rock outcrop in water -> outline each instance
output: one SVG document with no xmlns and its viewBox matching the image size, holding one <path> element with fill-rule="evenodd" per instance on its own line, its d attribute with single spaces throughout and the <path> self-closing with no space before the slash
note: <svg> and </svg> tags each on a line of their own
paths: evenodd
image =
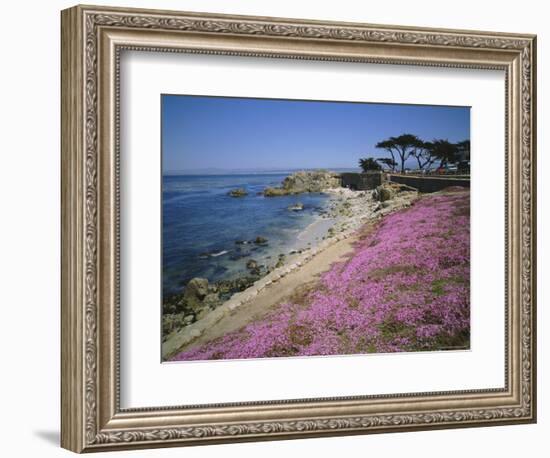
<svg viewBox="0 0 550 458">
<path fill-rule="evenodd" d="M 243 197 L 248 195 L 248 192 L 243 188 L 235 188 L 237 189 L 230 190 L 227 194 L 231 197 Z"/>
<path fill-rule="evenodd" d="M 340 175 L 330 171 L 320 170 L 314 171 L 301 171 L 288 176 L 283 181 L 280 187 L 269 187 L 264 190 L 264 196 L 271 197 L 296 194 L 310 192 L 321 192 L 327 189 L 341 187 Z"/>
<path fill-rule="evenodd" d="M 300 202 L 297 203 L 286 208 L 290 211 L 301 211 L 304 209 L 304 205 Z"/>
</svg>

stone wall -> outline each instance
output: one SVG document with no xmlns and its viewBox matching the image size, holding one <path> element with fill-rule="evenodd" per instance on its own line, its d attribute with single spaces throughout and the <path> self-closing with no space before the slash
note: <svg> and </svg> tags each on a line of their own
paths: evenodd
<svg viewBox="0 0 550 458">
<path fill-rule="evenodd" d="M 419 176 L 397 175 L 389 174 L 389 180 L 396 183 L 405 184 L 414 188 L 423 193 L 428 193 L 440 191 L 448 187 L 455 186 L 470 188 L 470 179 L 462 178 L 456 178 L 445 176 L 439 176 L 435 177 L 429 176 Z"/>
<path fill-rule="evenodd" d="M 368 172 L 366 173 L 341 173 L 341 186 L 353 190 L 370 190 L 374 189 L 382 184 L 386 179 L 384 172 Z"/>
</svg>

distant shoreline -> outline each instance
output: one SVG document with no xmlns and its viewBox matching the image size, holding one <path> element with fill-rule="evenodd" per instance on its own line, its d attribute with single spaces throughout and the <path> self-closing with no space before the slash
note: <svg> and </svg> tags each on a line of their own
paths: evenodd
<svg viewBox="0 0 550 458">
<path fill-rule="evenodd" d="M 360 172 L 360 168 L 330 167 L 315 167 L 309 168 L 306 167 L 302 168 L 285 169 L 263 170 L 260 169 L 256 170 L 188 170 L 162 171 L 162 177 L 169 176 L 229 176 L 240 175 L 244 176 L 249 175 L 289 175 L 301 171 L 309 171 L 324 170 L 338 173 L 343 172 Z"/>
</svg>

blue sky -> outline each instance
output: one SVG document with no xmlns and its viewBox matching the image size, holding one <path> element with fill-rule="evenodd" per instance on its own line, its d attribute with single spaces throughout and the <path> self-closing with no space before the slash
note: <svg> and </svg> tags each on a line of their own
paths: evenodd
<svg viewBox="0 0 550 458">
<path fill-rule="evenodd" d="M 470 138 L 470 107 L 459 107 L 305 101 L 170 95 L 162 95 L 162 151 L 164 172 L 191 171 L 274 170 L 304 168 L 356 168 L 361 157 L 388 157 L 387 153 L 374 147 L 376 143 L 389 137 L 407 133 L 414 134 L 425 140 L 440 138 L 455 142 Z"/>
</svg>

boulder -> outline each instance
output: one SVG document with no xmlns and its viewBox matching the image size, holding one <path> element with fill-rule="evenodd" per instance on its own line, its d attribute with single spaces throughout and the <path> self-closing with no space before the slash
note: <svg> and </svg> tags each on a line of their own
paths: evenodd
<svg viewBox="0 0 550 458">
<path fill-rule="evenodd" d="M 268 243 L 268 239 L 264 237 L 258 235 L 254 241 L 255 244 L 260 245 L 264 245 Z"/>
<path fill-rule="evenodd" d="M 208 287 L 208 293 L 218 293 L 218 288 L 216 284 L 209 284 Z"/>
<path fill-rule="evenodd" d="M 259 279 L 259 275 L 255 274 L 256 269 L 259 272 L 260 266 L 253 271 L 250 271 L 250 274 L 230 280 L 222 280 L 217 283 L 220 298 L 220 302 L 227 300 L 234 293 L 243 291 L 252 285 Z"/>
<path fill-rule="evenodd" d="M 284 253 L 280 253 L 282 254 L 279 254 L 277 263 L 275 264 L 275 268 L 277 268 L 282 267 L 285 263 L 285 259 L 286 257 Z"/>
<path fill-rule="evenodd" d="M 164 298 L 162 308 L 163 314 L 175 314 L 180 313 L 185 310 L 186 306 L 186 301 L 180 293 L 179 295 L 175 295 Z"/>
<path fill-rule="evenodd" d="M 184 298 L 189 309 L 196 311 L 203 307 L 202 301 L 208 293 L 208 280 L 204 278 L 195 277 L 186 285 L 184 294 Z"/>
<path fill-rule="evenodd" d="M 304 206 L 301 202 L 299 202 L 297 203 L 286 208 L 290 211 L 299 211 L 303 210 Z"/>
<path fill-rule="evenodd" d="M 374 197 L 380 202 L 384 202 L 393 199 L 395 195 L 394 190 L 389 187 L 382 185 L 376 188 L 374 192 Z"/>
<path fill-rule="evenodd" d="M 218 293 L 208 293 L 204 298 L 202 302 L 204 307 L 208 307 L 213 309 L 217 307 L 221 302 Z"/>
<path fill-rule="evenodd" d="M 261 277 L 262 269 L 265 266 L 261 266 L 254 262 L 254 264 L 251 264 L 250 267 L 247 265 L 251 279 L 256 279 L 260 277 Z"/>
<path fill-rule="evenodd" d="M 264 190 L 263 195 L 266 197 L 271 197 L 282 196 L 291 194 L 293 193 L 288 190 L 283 189 L 281 188 L 277 188 L 269 187 Z"/>
<path fill-rule="evenodd" d="M 229 196 L 234 197 L 243 197 L 248 195 L 247 191 L 243 188 L 235 188 L 237 189 L 230 190 L 228 193 Z"/>
<path fill-rule="evenodd" d="M 176 330 L 181 328 L 187 324 L 183 313 L 179 314 L 175 314 L 163 315 L 162 320 L 162 325 L 163 335 L 165 336 Z"/>
<path fill-rule="evenodd" d="M 407 185 L 393 182 L 386 182 L 381 185 L 375 188 L 373 192 L 373 198 L 380 202 L 385 202 L 394 199 L 398 194 L 406 192 L 410 192 L 417 193 L 417 189 Z"/>
<path fill-rule="evenodd" d="M 195 320 L 195 316 L 193 315 L 185 315 L 183 319 L 184 325 L 188 325 L 194 322 Z"/>
</svg>

